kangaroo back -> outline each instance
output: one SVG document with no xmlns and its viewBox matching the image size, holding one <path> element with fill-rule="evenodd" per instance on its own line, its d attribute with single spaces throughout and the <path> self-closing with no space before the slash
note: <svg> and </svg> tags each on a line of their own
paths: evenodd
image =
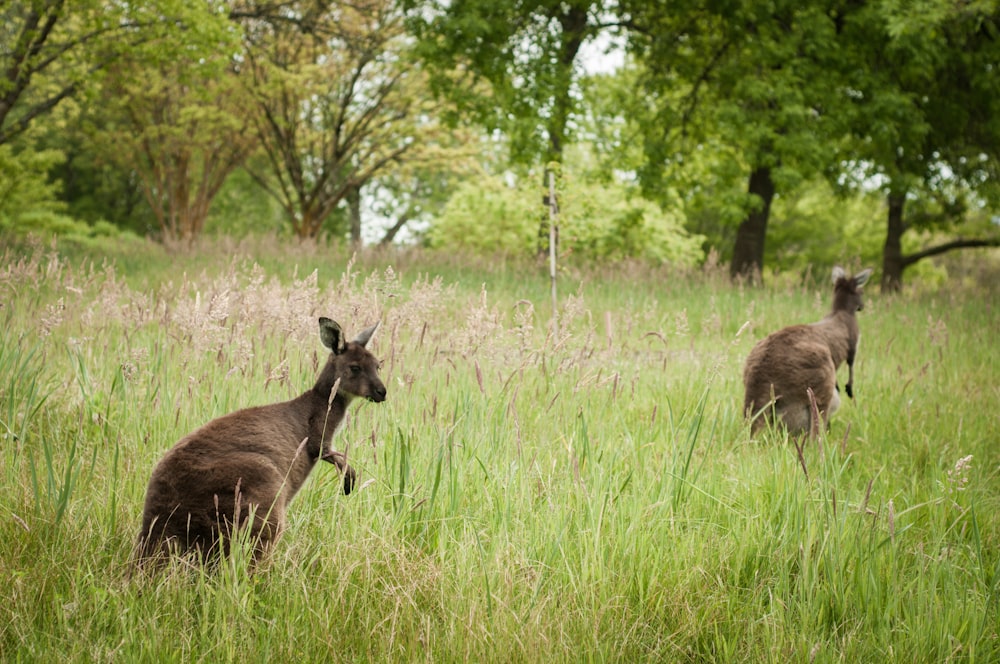
<svg viewBox="0 0 1000 664">
<path fill-rule="evenodd" d="M 863 308 L 861 287 L 870 276 L 872 270 L 865 270 L 853 277 L 847 275 L 837 266 L 833 271 L 834 291 L 833 306 L 830 314 L 813 324 L 788 327 L 773 333 L 754 346 L 745 363 L 743 377 L 745 390 L 744 413 L 751 421 L 751 429 L 755 433 L 769 421 L 782 422 L 794 436 L 814 431 L 819 422 L 813 422 L 813 407 L 808 394 L 813 393 L 816 409 L 825 424 L 840 405 L 837 372 L 838 366 L 846 360 L 851 371 L 845 390 L 849 396 L 853 396 L 853 365 L 860 336 L 855 313 Z"/>
</svg>

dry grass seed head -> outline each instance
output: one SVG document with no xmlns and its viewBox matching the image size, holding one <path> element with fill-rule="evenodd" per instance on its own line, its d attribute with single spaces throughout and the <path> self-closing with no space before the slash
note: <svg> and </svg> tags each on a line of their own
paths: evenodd
<svg viewBox="0 0 1000 664">
<path fill-rule="evenodd" d="M 502 355 L 502 346 L 504 341 L 503 328 L 497 308 L 489 305 L 487 289 L 483 283 L 477 302 L 470 307 L 465 318 L 465 325 L 457 331 L 453 344 L 453 349 L 464 357 L 468 357 L 474 354 L 485 357 L 492 358 Z"/>
</svg>

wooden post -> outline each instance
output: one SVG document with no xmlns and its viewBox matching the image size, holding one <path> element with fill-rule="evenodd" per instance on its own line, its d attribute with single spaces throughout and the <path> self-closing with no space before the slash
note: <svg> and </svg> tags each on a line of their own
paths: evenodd
<svg viewBox="0 0 1000 664">
<path fill-rule="evenodd" d="M 558 207 L 556 198 L 554 170 L 549 169 L 548 176 L 549 193 L 548 197 L 550 222 L 549 233 L 549 253 L 553 331 L 553 339 L 557 338 L 559 329 L 558 322 L 557 277 L 557 257 L 558 217 Z"/>
</svg>

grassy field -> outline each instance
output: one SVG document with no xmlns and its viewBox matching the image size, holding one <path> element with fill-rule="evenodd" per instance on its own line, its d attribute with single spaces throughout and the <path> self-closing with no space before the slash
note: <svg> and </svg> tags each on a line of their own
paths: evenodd
<svg viewBox="0 0 1000 664">
<path fill-rule="evenodd" d="M 762 290 L 734 287 L 715 269 L 686 275 L 636 266 L 568 270 L 561 276 L 558 332 L 553 329 L 545 270 L 530 265 L 409 253 L 349 254 L 325 247 L 219 242 L 186 256 L 138 245 L 116 254 L 25 245 L 0 251 L 0 656 L 3 662 L 455 661 L 1000 662 L 1000 349 L 1000 285 L 971 277 L 947 290 L 912 289 L 902 297 L 884 298 L 872 287 L 859 317 L 863 338 L 856 367 L 855 401 L 844 403 L 827 434 L 798 453 L 779 432 L 752 441 L 741 417 L 743 360 L 756 340 L 784 325 L 819 319 L 830 308 L 830 285 L 774 282 Z M 368 347 L 384 360 L 385 404 L 356 404 L 334 442 L 360 473 L 361 490 L 345 498 L 333 466 L 320 465 L 291 505 L 288 528 L 265 569 L 248 576 L 238 556 L 213 574 L 177 565 L 153 580 L 126 578 L 146 483 L 155 461 L 181 436 L 210 419 L 241 407 L 289 399 L 311 387 L 323 356 L 316 320 L 322 314 L 336 319 L 350 335 L 379 318 L 384 325 Z"/>
</svg>

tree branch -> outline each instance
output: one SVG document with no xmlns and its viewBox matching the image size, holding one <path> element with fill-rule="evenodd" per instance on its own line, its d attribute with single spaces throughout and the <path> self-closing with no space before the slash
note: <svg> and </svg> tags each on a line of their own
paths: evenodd
<svg viewBox="0 0 1000 664">
<path fill-rule="evenodd" d="M 925 258 L 945 253 L 952 250 L 964 248 L 989 247 L 995 247 L 1000 246 L 1000 237 L 996 238 L 968 239 L 961 238 L 953 241 L 927 248 L 923 250 L 903 257 L 902 262 L 904 267 L 911 265 Z"/>
<path fill-rule="evenodd" d="M 681 121 L 681 128 L 682 134 L 686 134 L 690 122 L 693 115 L 699 104 L 699 95 L 701 87 L 707 84 L 710 77 L 714 72 L 719 63 L 728 50 L 733 41 L 727 39 L 713 55 L 711 59 L 702 70 L 692 86 L 691 90 L 685 100 Z"/>
<path fill-rule="evenodd" d="M 395 222 L 385 233 L 379 242 L 379 246 L 389 246 L 394 240 L 399 231 L 409 222 L 412 217 L 412 209 L 408 209 L 400 215 Z"/>
</svg>

